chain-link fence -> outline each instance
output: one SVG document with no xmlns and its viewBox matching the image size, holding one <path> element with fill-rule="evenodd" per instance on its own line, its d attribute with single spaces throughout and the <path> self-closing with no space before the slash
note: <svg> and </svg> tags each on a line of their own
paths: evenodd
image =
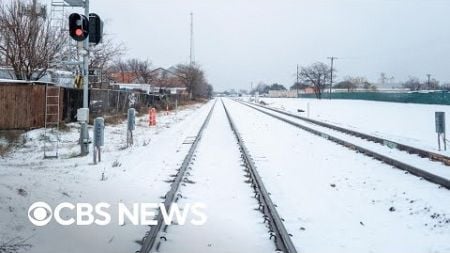
<svg viewBox="0 0 450 253">
<path fill-rule="evenodd" d="M 450 92 L 431 92 L 427 93 L 421 92 L 399 93 L 370 92 L 350 92 L 348 93 L 332 93 L 331 96 L 332 99 L 341 99 L 364 100 L 378 101 L 393 102 L 410 103 L 429 104 L 437 104 L 450 105 Z M 315 94 L 300 94 L 299 96 L 303 98 L 315 98 Z M 329 93 L 322 94 L 322 99 L 328 99 L 330 95 Z"/>
<path fill-rule="evenodd" d="M 160 109 L 173 108 L 177 99 L 180 104 L 187 99 L 187 96 L 180 94 L 147 94 L 138 92 L 118 90 L 100 89 L 91 89 L 89 92 L 89 99 L 90 115 L 93 117 L 118 114 L 126 113 L 129 108 L 134 108 L 138 111 L 143 111 L 150 107 L 154 107 Z M 76 121 L 76 113 L 77 109 L 82 107 L 83 101 L 83 91 L 80 89 L 64 89 L 64 118 L 66 122 Z"/>
</svg>

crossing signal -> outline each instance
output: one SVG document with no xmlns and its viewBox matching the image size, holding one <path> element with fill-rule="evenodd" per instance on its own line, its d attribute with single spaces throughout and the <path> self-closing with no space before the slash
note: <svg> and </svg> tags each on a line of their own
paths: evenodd
<svg viewBox="0 0 450 253">
<path fill-rule="evenodd" d="M 74 40 L 79 41 L 83 41 L 88 37 L 89 33 L 89 22 L 86 16 L 76 13 L 72 13 L 69 17 L 69 31 L 70 35 Z"/>
<path fill-rule="evenodd" d="M 103 22 L 98 15 L 94 13 L 90 13 L 89 16 L 89 42 L 95 44 L 95 45 L 99 44 L 102 40 L 103 32 Z"/>
</svg>

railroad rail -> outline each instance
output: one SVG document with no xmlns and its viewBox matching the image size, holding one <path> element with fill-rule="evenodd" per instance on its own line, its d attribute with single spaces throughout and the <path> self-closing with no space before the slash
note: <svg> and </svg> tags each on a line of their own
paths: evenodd
<svg viewBox="0 0 450 253">
<path fill-rule="evenodd" d="M 266 189 L 253 161 L 248 151 L 243 142 L 243 140 L 239 133 L 222 99 L 221 101 L 223 106 L 232 130 L 237 140 L 242 156 L 242 158 L 249 174 L 251 180 L 251 184 L 256 197 L 260 204 L 260 210 L 264 215 L 265 221 L 267 221 L 269 225 L 270 235 L 274 238 L 274 242 L 278 251 L 285 253 L 297 253 L 296 249 L 291 240 L 290 235 L 287 231 L 271 199 L 267 190 Z"/>
<path fill-rule="evenodd" d="M 290 120 L 275 114 L 273 114 L 244 102 L 238 101 L 241 104 L 258 111 L 289 124 L 313 134 L 324 138 L 334 142 L 350 149 L 355 150 L 365 155 L 373 158 L 392 166 L 405 171 L 422 178 L 428 181 L 450 189 L 450 180 L 434 174 L 427 171 L 408 164 L 379 153 L 342 139 L 323 132 L 301 124 Z M 275 109 L 264 106 L 258 106 L 282 114 L 306 121 L 321 126 L 331 128 L 335 130 L 342 129 L 341 133 L 348 130 L 348 134 L 355 133 L 350 135 L 355 135 L 359 134 L 361 138 L 386 145 L 384 141 L 390 142 L 381 138 L 375 137 L 339 127 L 318 121 L 312 120 Z M 413 150 L 420 150 L 413 147 L 409 147 Z M 372 137 L 374 139 L 366 139 Z M 361 137 L 366 135 L 366 138 Z M 427 151 L 421 150 L 424 152 L 429 152 Z"/>
<path fill-rule="evenodd" d="M 252 103 L 251 105 L 257 106 L 263 108 L 279 113 L 295 118 L 314 124 L 324 127 L 332 129 L 343 133 L 351 135 L 370 141 L 403 151 L 407 152 L 411 154 L 416 154 L 423 158 L 428 158 L 434 161 L 439 161 L 448 166 L 450 166 L 450 157 L 444 155 L 403 144 L 395 141 L 389 140 L 371 135 L 348 129 L 331 124 L 316 120 L 311 119 L 297 115 L 281 110 L 267 106 Z M 247 102 L 241 102 L 244 104 L 249 105 Z"/>
<path fill-rule="evenodd" d="M 209 112 L 198 133 L 180 167 L 173 182 L 172 182 L 170 190 L 166 193 L 165 198 L 164 205 L 166 210 L 170 210 L 170 205 L 177 201 L 177 193 L 180 185 L 184 177 L 193 157 L 199 143 L 202 137 L 204 130 L 208 124 L 217 101 L 215 101 Z M 158 236 L 163 228 L 163 216 L 161 212 L 159 212 L 156 217 L 157 224 L 151 227 L 150 231 L 146 235 L 143 239 L 141 248 L 139 253 L 150 253 L 155 246 L 156 241 Z M 164 231 L 168 230 L 167 229 L 167 225 L 164 225 Z M 159 243 L 156 247 L 158 249 L 159 247 Z"/>
</svg>

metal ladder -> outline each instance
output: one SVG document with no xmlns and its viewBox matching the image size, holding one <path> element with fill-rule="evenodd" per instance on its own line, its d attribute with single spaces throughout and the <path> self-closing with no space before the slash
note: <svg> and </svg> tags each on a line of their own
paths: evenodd
<svg viewBox="0 0 450 253">
<path fill-rule="evenodd" d="M 51 11 L 49 16 L 50 18 L 50 24 L 53 30 L 62 32 L 63 33 L 67 33 L 69 29 L 68 26 L 68 16 L 67 18 L 66 13 L 75 7 L 72 7 L 63 0 L 51 0 Z M 62 69 L 63 67 L 67 68 L 71 71 L 75 72 L 78 68 L 76 66 L 64 65 L 63 61 L 69 61 L 74 60 L 78 58 L 77 43 L 75 40 L 69 40 L 68 44 L 65 45 L 63 50 L 64 54 L 59 54 L 59 57 L 54 61 L 56 62 L 51 63 L 52 67 L 58 69 Z"/>
<path fill-rule="evenodd" d="M 62 31 L 64 29 L 65 25 L 65 11 L 66 3 L 62 0 L 52 0 L 51 2 L 50 23 L 52 28 L 56 30 Z"/>
<path fill-rule="evenodd" d="M 44 149 L 44 159 L 54 158 L 58 158 L 59 139 L 60 139 L 59 133 L 60 111 L 60 87 L 46 84 L 45 95 L 45 110 Z"/>
</svg>

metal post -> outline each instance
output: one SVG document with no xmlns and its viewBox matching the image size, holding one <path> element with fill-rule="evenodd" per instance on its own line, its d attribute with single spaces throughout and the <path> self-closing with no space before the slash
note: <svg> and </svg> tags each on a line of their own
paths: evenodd
<svg viewBox="0 0 450 253">
<path fill-rule="evenodd" d="M 308 101 L 307 106 L 307 118 L 310 118 L 310 104 Z"/>
<path fill-rule="evenodd" d="M 88 90 L 89 88 L 89 36 L 83 41 L 83 48 L 85 51 L 83 57 L 83 95 L 83 108 L 89 108 Z M 82 122 L 81 125 L 82 131 L 81 129 L 80 133 L 81 155 L 84 156 L 88 155 L 89 151 L 89 144 L 87 140 L 89 139 L 89 134 L 87 126 L 88 122 Z M 89 18 L 89 0 L 85 0 L 84 4 L 85 16 Z"/>
<path fill-rule="evenodd" d="M 443 135 L 444 135 L 444 150 L 447 151 L 447 137 L 445 135 L 445 131 Z"/>
<path fill-rule="evenodd" d="M 440 136 L 442 134 L 438 133 L 437 135 L 438 145 L 438 151 L 441 151 Z"/>
<path fill-rule="evenodd" d="M 299 66 L 297 63 L 297 67 L 296 80 L 296 84 L 297 98 L 299 97 Z"/>
<path fill-rule="evenodd" d="M 252 97 L 251 92 L 253 92 L 253 82 L 251 82 L 250 96 L 250 97 L 249 101 L 252 102 Z M 255 92 L 256 92 L 256 91 L 255 90 Z"/>
<path fill-rule="evenodd" d="M 177 112 L 175 114 L 175 118 L 177 122 L 178 118 L 177 116 L 178 112 L 178 93 L 176 96 L 175 105 L 175 110 L 176 108 L 175 112 Z"/>
</svg>

